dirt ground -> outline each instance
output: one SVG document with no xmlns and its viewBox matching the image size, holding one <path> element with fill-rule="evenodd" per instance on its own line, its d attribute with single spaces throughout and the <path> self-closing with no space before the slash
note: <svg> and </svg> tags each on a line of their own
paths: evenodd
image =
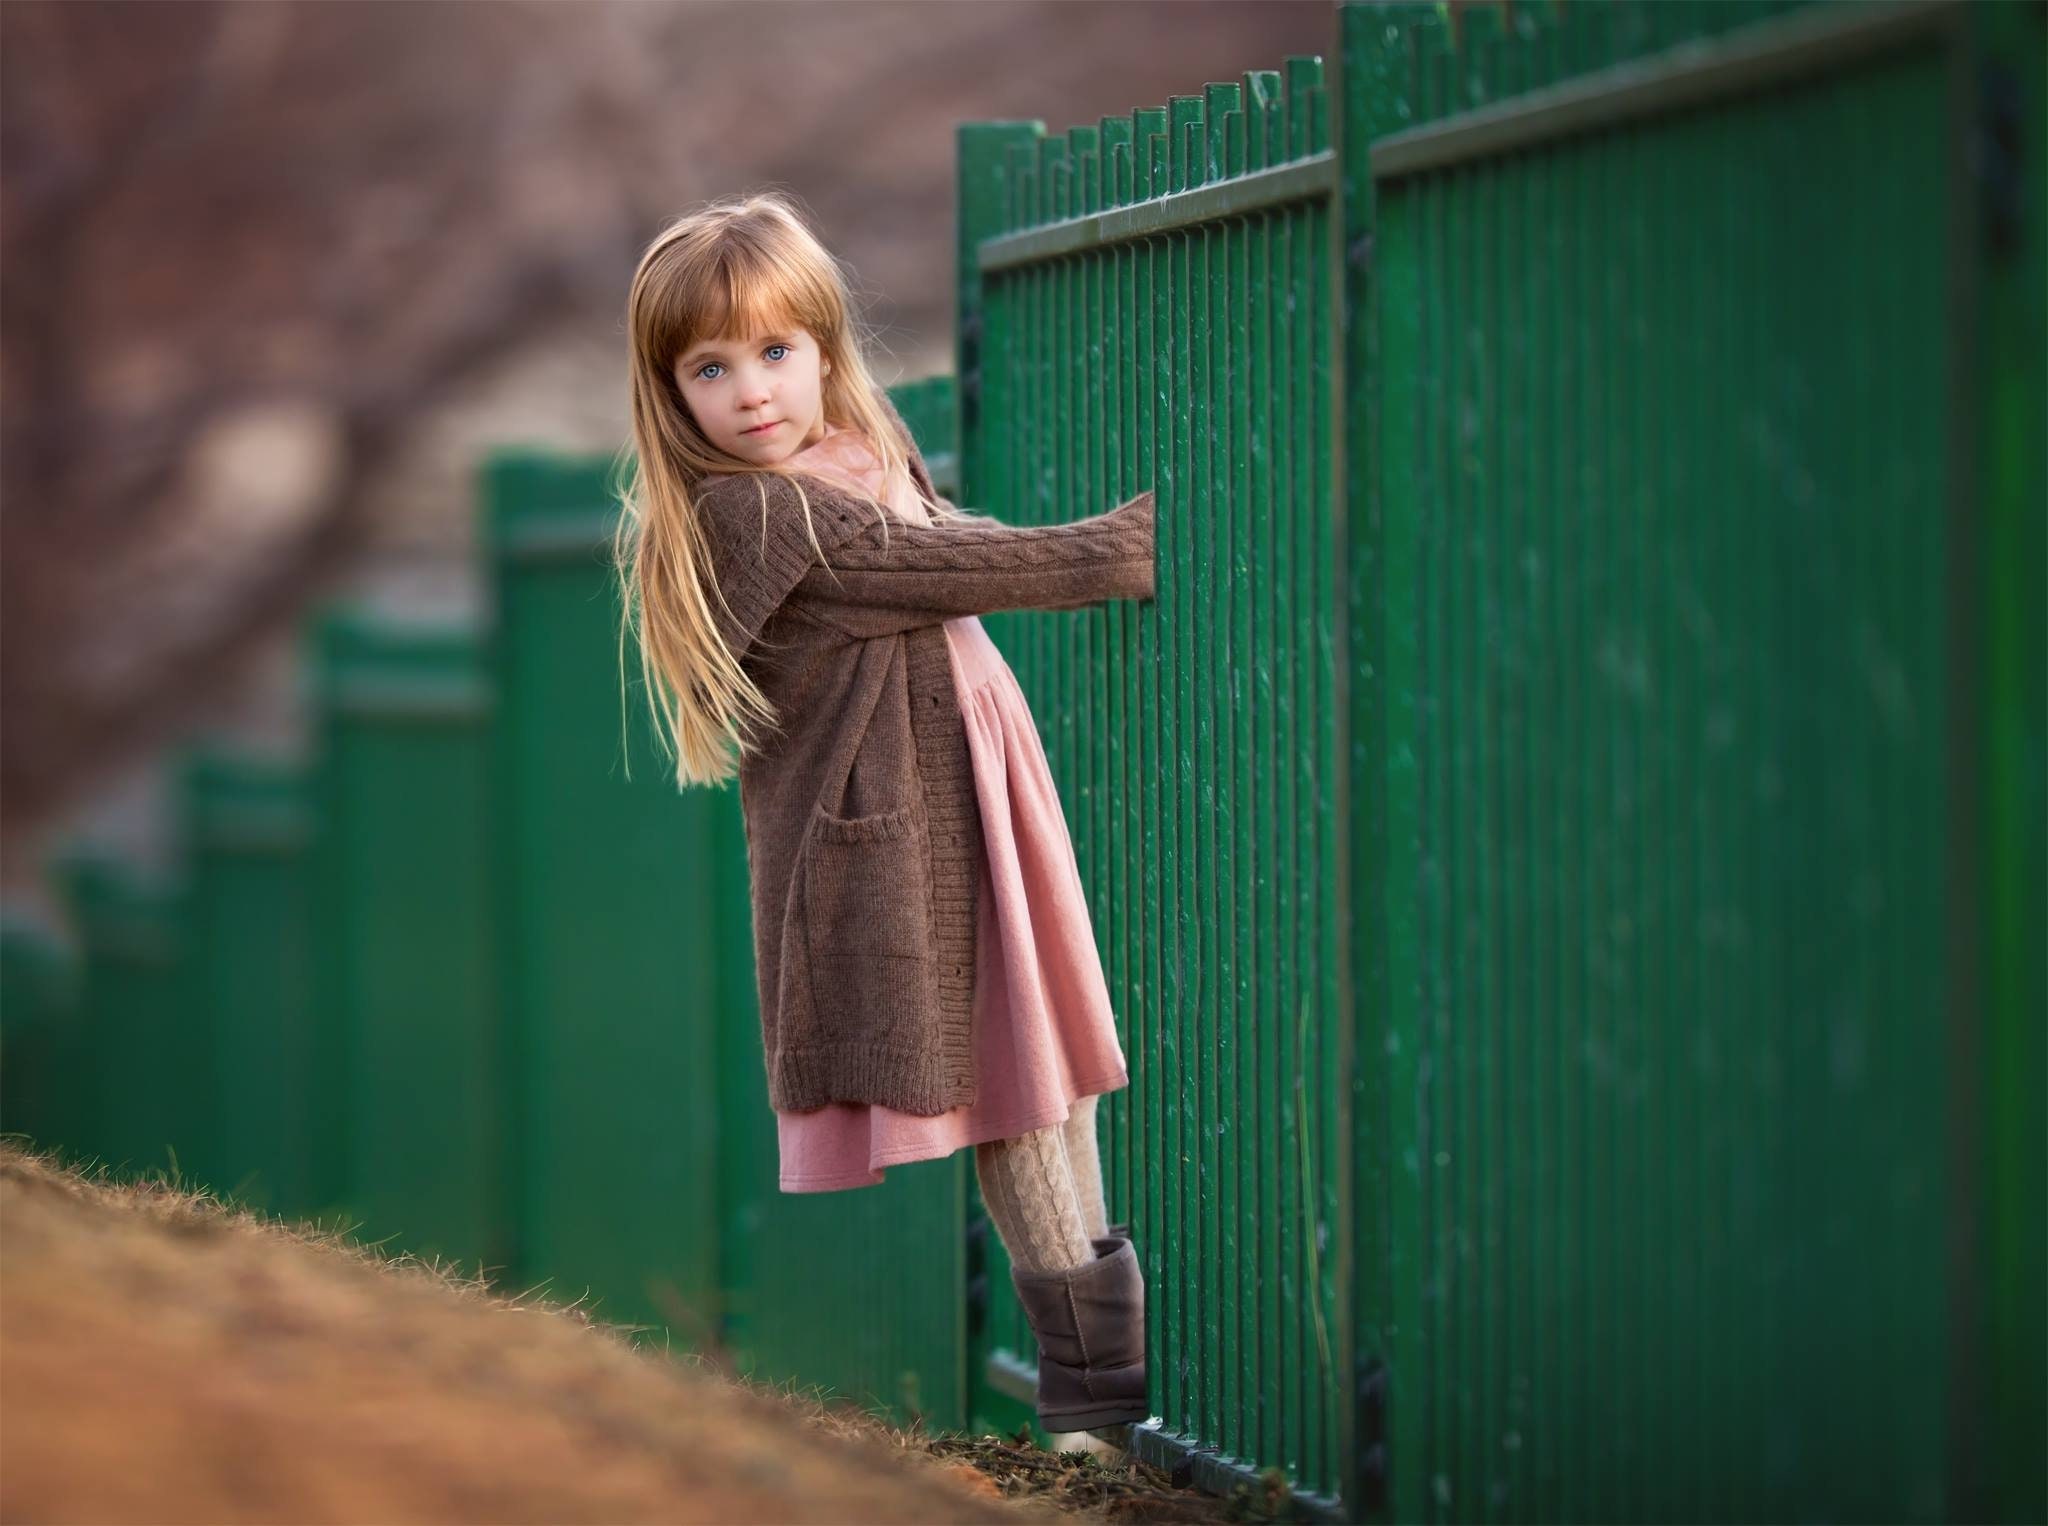
<svg viewBox="0 0 2048 1526">
<path fill-rule="evenodd" d="M 1182 1521 L 1267 1518 L 1265 1502 L 1172 1489 L 1163 1473 L 1117 1453 L 1047 1452 L 1019 1439 L 907 1432 L 813 1394 L 726 1377 L 691 1354 L 652 1352 L 577 1309 L 533 1294 L 511 1296 L 409 1257 L 391 1257 L 323 1229 L 268 1221 L 172 1183 L 103 1181 L 0 1138 L 0 1522 L 991 1522 L 1029 1520 Z"/>
</svg>

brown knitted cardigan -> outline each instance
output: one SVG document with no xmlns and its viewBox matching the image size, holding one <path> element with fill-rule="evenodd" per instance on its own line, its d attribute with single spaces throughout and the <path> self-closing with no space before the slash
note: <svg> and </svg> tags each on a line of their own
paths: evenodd
<svg viewBox="0 0 2048 1526">
<path fill-rule="evenodd" d="M 763 1044 L 772 1107 L 806 1112 L 835 1101 L 868 1102 L 927 1117 L 976 1099 L 971 1039 L 982 824 L 943 620 L 1006 609 L 1073 609 L 1111 598 L 1154 598 L 1154 499 L 1149 490 L 1107 512 L 1061 525 L 1012 527 L 990 519 L 919 527 L 889 516 L 881 504 L 818 474 L 801 474 L 824 564 L 813 554 L 793 485 L 785 476 L 743 470 L 704 476 L 692 496 L 711 550 L 709 600 L 727 641 L 780 720 L 740 770 Z M 893 405 L 883 400 L 906 446 L 918 488 L 937 499 L 926 464 Z"/>
</svg>

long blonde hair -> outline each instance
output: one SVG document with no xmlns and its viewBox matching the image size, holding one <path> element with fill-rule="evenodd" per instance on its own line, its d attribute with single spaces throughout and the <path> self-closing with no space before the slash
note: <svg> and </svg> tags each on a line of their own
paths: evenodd
<svg viewBox="0 0 2048 1526">
<path fill-rule="evenodd" d="M 858 428 L 874 446 L 886 482 L 907 473 L 907 451 L 865 359 L 866 342 L 842 268 L 816 236 L 798 204 L 786 193 L 771 191 L 711 202 L 672 221 L 646 248 L 633 277 L 627 303 L 632 441 L 618 459 L 613 482 L 622 509 L 612 548 L 623 616 L 620 653 L 622 693 L 626 639 L 637 640 L 641 671 L 656 730 L 675 761 L 678 786 L 721 784 L 736 773 L 739 756 L 759 749 L 752 727 L 781 728 L 776 714 L 724 640 L 706 593 L 719 597 L 693 495 L 706 473 L 747 471 L 787 476 L 795 483 L 813 548 L 819 543 L 799 471 L 738 461 L 710 444 L 683 402 L 673 362 L 702 340 L 743 340 L 753 333 L 800 326 L 816 339 L 829 366 L 820 400 L 827 424 Z M 917 493 L 934 519 L 973 518 L 921 490 Z"/>
</svg>

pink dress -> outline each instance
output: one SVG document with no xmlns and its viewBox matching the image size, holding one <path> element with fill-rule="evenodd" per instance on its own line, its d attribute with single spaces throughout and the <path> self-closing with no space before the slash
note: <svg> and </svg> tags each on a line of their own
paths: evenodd
<svg viewBox="0 0 2048 1526">
<path fill-rule="evenodd" d="M 1128 1077 L 1075 857 L 1050 769 L 1023 691 L 977 617 L 945 620 L 984 831 L 985 851 L 980 871 L 973 1043 L 978 1100 L 930 1118 L 899 1112 L 879 1104 L 835 1102 L 805 1114 L 777 1110 L 781 1191 L 791 1193 L 828 1191 L 880 1184 L 887 1166 L 947 1156 L 964 1145 L 1013 1136 L 1065 1120 L 1076 1099 L 1124 1087 Z M 912 522 L 929 523 L 906 472 L 883 494 L 878 463 L 859 432 L 836 426 L 790 460 L 795 467 L 843 480 Z"/>
</svg>

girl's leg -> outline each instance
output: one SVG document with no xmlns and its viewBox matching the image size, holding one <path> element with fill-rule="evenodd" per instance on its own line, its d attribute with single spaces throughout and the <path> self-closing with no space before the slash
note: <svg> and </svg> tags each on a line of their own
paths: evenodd
<svg viewBox="0 0 2048 1526">
<path fill-rule="evenodd" d="M 1089 1235 L 1102 1238 L 1108 1234 L 1105 1194 L 1096 1129 L 1098 1095 L 1091 1094 L 1075 1100 L 1062 1127 L 1063 1140 L 1079 1207 Z"/>
<path fill-rule="evenodd" d="M 1069 1123 L 1049 1125 L 1018 1138 L 976 1145 L 976 1169 L 992 1219 L 1011 1254 L 1012 1284 L 1039 1351 L 1033 1398 L 1040 1424 L 1062 1439 L 1104 1425 L 1143 1421 L 1148 1417 L 1143 1275 L 1132 1244 L 1121 1238 L 1091 1241 L 1065 1146 L 1065 1131 L 1077 1111 L 1092 1121 L 1092 1109 L 1070 1109 Z M 1083 1175 L 1092 1182 L 1099 1168 L 1091 1166 Z"/>
<path fill-rule="evenodd" d="M 1061 1271 L 1093 1262 L 1094 1253 L 1069 1170 L 1060 1125 L 1051 1125 L 1014 1138 L 976 1143 L 975 1162 L 979 1186 L 991 1218 L 1015 1268 L 1028 1272 Z"/>
</svg>

